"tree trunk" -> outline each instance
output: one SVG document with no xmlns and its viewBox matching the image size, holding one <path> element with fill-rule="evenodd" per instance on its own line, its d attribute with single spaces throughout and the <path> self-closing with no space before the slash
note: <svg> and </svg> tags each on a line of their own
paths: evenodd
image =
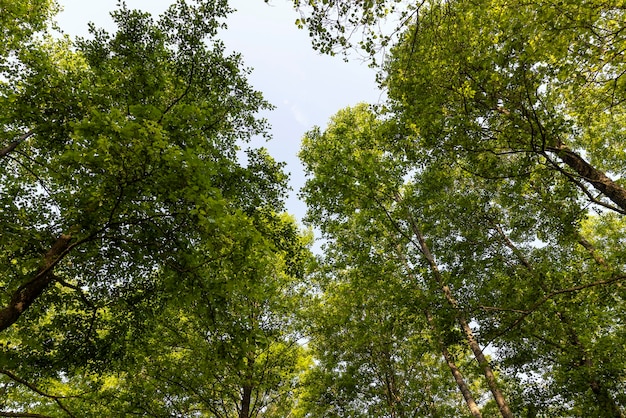
<svg viewBox="0 0 626 418">
<path fill-rule="evenodd" d="M 67 252 L 71 247 L 70 242 L 72 238 L 70 235 L 61 235 L 45 255 L 43 264 L 38 270 L 34 278 L 20 286 L 12 295 L 8 305 L 0 310 L 0 331 L 5 330 L 17 321 L 24 311 L 29 308 L 36 299 L 54 279 L 53 268 Z"/>
<path fill-rule="evenodd" d="M 616 404 L 614 400 L 606 388 L 595 378 L 591 377 L 590 380 L 590 386 L 595 396 L 598 403 L 611 417 L 616 418 L 624 418 L 625 416 L 620 407 Z"/>
<path fill-rule="evenodd" d="M 555 148 L 549 148 L 549 150 L 555 153 L 563 162 L 577 173 L 584 180 L 592 184 L 594 188 L 601 192 L 614 203 L 623 210 L 626 211 L 626 189 L 618 185 L 603 172 L 595 168 L 579 155 L 564 145 L 561 145 Z"/>
<path fill-rule="evenodd" d="M 420 249 L 448 303 L 456 313 L 456 319 L 464 333 L 468 344 L 474 355 L 484 375 L 490 390 L 501 414 L 503 418 L 512 418 L 514 417 L 503 394 L 498 387 L 496 377 L 473 334 L 473 332 L 466 319 L 459 309 L 458 303 L 453 296 L 449 287 L 445 282 L 430 250 L 420 230 L 413 219 L 411 223 L 414 234 L 419 242 Z"/>
<path fill-rule="evenodd" d="M 250 416 L 251 397 L 252 393 L 252 385 L 247 384 L 243 386 L 241 410 L 240 411 L 239 418 L 249 418 Z"/>
<path fill-rule="evenodd" d="M 439 338 L 432 315 L 427 310 L 426 314 L 431 330 L 438 336 L 437 340 L 439 341 L 440 347 L 444 358 L 448 366 L 459 389 L 462 394 L 469 409 L 473 417 L 478 418 L 483 418 L 479 408 L 474 399 L 469 388 L 464 379 L 462 374 L 457 366 L 443 341 Z"/>
<path fill-rule="evenodd" d="M 431 330 L 436 336 L 439 347 L 446 362 L 459 389 L 462 394 L 467 405 L 473 417 L 478 418 L 482 418 L 481 411 L 472 395 L 468 385 L 466 383 L 460 370 L 457 366 L 452 356 L 449 352 L 446 345 L 440 336 L 435 324 L 434 319 L 430 311 L 426 310 L 424 312 Z M 407 261 L 403 253 L 399 252 L 402 258 L 406 268 L 410 271 Z"/>
<path fill-rule="evenodd" d="M 250 418 L 251 414 L 252 404 L 252 394 L 254 387 L 253 381 L 254 373 L 254 367 L 256 356 L 254 352 L 249 352 L 246 356 L 246 366 L 244 382 L 242 389 L 241 407 L 239 413 L 239 418 Z"/>
</svg>

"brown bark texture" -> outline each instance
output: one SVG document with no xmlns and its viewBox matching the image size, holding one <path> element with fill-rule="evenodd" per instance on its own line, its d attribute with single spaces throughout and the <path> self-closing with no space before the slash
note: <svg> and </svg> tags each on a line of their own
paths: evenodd
<svg viewBox="0 0 626 418">
<path fill-rule="evenodd" d="M 460 370 L 454 361 L 453 357 L 449 352 L 444 342 L 439 338 L 439 342 L 443 356 L 448 366 L 459 389 L 462 394 L 469 409 L 473 417 L 478 418 L 483 418 L 480 409 L 476 403 L 474 398 Z M 432 330 L 437 334 L 435 327 L 433 318 L 430 312 L 426 312 L 427 319 Z"/>
<path fill-rule="evenodd" d="M 420 249 L 430 268 L 448 303 L 456 313 L 457 320 L 466 338 L 469 347 L 472 351 L 484 375 L 493 397 L 503 418 L 512 418 L 514 417 L 503 394 L 498 387 L 495 375 L 475 338 L 466 318 L 460 311 L 457 300 L 453 296 L 449 287 L 446 283 L 427 244 L 421 231 L 415 222 L 412 222 L 413 232 L 418 240 Z"/>
<path fill-rule="evenodd" d="M 62 234 L 56 241 L 47 253 L 45 254 L 43 262 L 33 278 L 19 287 L 12 295 L 8 303 L 4 308 L 0 309 L 0 331 L 7 329 L 16 322 L 19 318 L 32 304 L 42 293 L 45 289 L 54 279 L 53 268 L 67 252 L 70 247 L 72 236 Z"/>
<path fill-rule="evenodd" d="M 551 148 L 550 151 L 554 152 L 561 160 L 564 163 L 573 170 L 583 179 L 593 185 L 594 188 L 603 194 L 620 208 L 626 212 L 626 190 L 616 183 L 603 172 L 594 167 L 578 154 L 562 144 L 556 148 Z"/>
</svg>

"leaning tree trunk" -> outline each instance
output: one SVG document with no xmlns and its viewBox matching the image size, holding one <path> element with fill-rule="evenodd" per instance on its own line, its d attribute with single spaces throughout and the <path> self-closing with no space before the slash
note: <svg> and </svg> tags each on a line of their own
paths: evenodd
<svg viewBox="0 0 626 418">
<path fill-rule="evenodd" d="M 482 418 L 481 412 L 461 372 L 455 362 L 447 347 L 440 337 L 437 338 L 442 354 L 448 366 L 459 389 L 462 394 L 471 413 L 474 418 Z M 426 314 L 431 330 L 438 335 L 431 312 L 426 311 Z"/>
<path fill-rule="evenodd" d="M 53 268 L 67 253 L 72 247 L 70 243 L 72 238 L 70 235 L 61 235 L 45 255 L 42 264 L 32 279 L 22 285 L 12 294 L 11 298 L 6 306 L 0 310 L 0 331 L 7 329 L 18 320 L 22 313 L 28 309 L 32 304 L 42 293 L 48 285 L 54 281 Z"/>
<path fill-rule="evenodd" d="M 555 153 L 558 158 L 575 172 L 581 178 L 592 185 L 595 189 L 599 191 L 619 207 L 622 211 L 626 212 L 626 190 L 610 178 L 603 172 L 590 164 L 581 156 L 564 145 L 547 149 Z"/>
<path fill-rule="evenodd" d="M 431 331 L 436 335 L 436 339 L 445 361 L 449 368 L 457 386 L 461 393 L 471 413 L 474 418 L 482 418 L 481 412 L 460 370 L 456 364 L 445 343 L 441 337 L 435 323 L 433 316 L 429 310 L 425 310 L 424 312 Z M 406 268 L 410 272 L 409 266 L 405 256 L 400 249 L 399 254 Z"/>
</svg>

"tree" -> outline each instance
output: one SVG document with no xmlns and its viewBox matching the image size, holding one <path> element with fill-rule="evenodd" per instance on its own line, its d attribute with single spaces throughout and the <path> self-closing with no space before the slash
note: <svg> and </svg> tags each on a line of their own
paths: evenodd
<svg viewBox="0 0 626 418">
<path fill-rule="evenodd" d="M 511 377 L 524 378 L 516 370 L 522 368 L 542 376 L 534 383 L 540 388 L 522 402 L 546 405 L 555 414 L 579 414 L 589 410 L 600 416 L 624 416 L 620 394 L 624 379 L 610 371 L 621 367 L 622 358 L 601 359 L 610 354 L 610 341 L 621 336 L 623 263 L 607 263 L 602 252 L 619 252 L 619 247 L 597 247 L 591 242 L 621 233 L 610 212 L 623 216 L 625 207 L 623 177 L 623 65 L 619 52 L 623 47 L 623 5 L 618 3 L 580 2 L 422 2 L 415 5 L 382 1 L 365 3 L 331 2 L 295 3 L 305 14 L 304 22 L 321 50 L 351 46 L 346 34 L 361 28 L 366 36 L 360 46 L 372 54 L 378 23 L 395 10 L 401 15 L 397 41 L 386 61 L 380 79 L 390 99 L 381 112 L 383 118 L 394 121 L 397 131 L 383 139 L 382 149 L 403 165 L 414 180 L 396 202 L 407 207 L 397 226 L 406 228 L 408 214 L 416 219 L 415 235 L 424 255 L 432 260 L 455 295 L 462 314 L 479 324 L 481 337 L 497 348 L 503 373 L 509 360 Z M 610 295 L 610 308 L 598 295 Z M 609 223 L 613 228 L 588 228 Z M 591 330 L 603 338 L 596 338 L 586 333 Z M 381 45 L 390 44 L 390 38 L 382 38 Z M 563 406 L 559 396 L 571 401 Z M 610 310 L 611 320 L 601 314 Z M 337 207 L 331 202 L 328 214 Z M 588 316 L 579 314 L 582 305 Z M 584 325 L 591 317 L 593 326 Z"/>
<path fill-rule="evenodd" d="M 282 251 L 268 249 L 269 243 L 279 248 L 279 238 L 259 238 L 269 234 L 247 230 L 263 207 L 281 213 L 287 178 L 278 164 L 263 150 L 249 150 L 245 165 L 236 155 L 241 145 L 254 135 L 266 135 L 267 124 L 255 114 L 271 106 L 248 85 L 239 54 L 227 55 L 216 36 L 229 9 L 226 1 L 176 2 L 156 21 L 149 15 L 123 5 L 111 15 L 119 29 L 113 34 L 91 27 L 91 38 L 75 41 L 51 38 L 43 31 L 49 12 L 45 2 L 15 3 L 15 14 L 2 14 L 13 37 L 3 56 L 0 99 L 3 130 L 0 140 L 0 251 L 3 260 L 0 267 L 1 390 L 10 393 L 2 403 L 5 414 L 27 414 L 23 409 L 41 410 L 41 414 L 77 415 L 76 399 L 95 397 L 93 416 L 103 416 L 105 402 L 94 394 L 111 395 L 132 360 L 142 356 L 141 342 L 163 327 L 164 313 L 180 312 L 185 302 L 198 303 L 194 292 L 200 282 L 216 301 L 220 296 L 233 303 L 243 295 L 230 294 L 216 278 L 226 275 L 223 259 L 235 266 L 234 253 L 240 254 L 247 270 L 256 261 L 268 272 L 270 259 L 281 260 Z M 265 278 L 256 275 L 255 297 L 261 298 Z M 271 221 L 286 233 L 291 229 L 289 222 Z M 125 412 L 128 404 L 116 400 L 111 406 Z M 278 336 L 272 351 L 291 340 Z M 293 246 L 299 239 L 285 235 L 284 240 Z M 180 326 L 182 317 L 169 318 Z M 232 321 L 242 320 L 230 311 Z M 283 275 L 277 263 L 276 275 Z"/>
<path fill-rule="evenodd" d="M 372 275 L 379 280 L 355 286 L 376 294 L 386 281 L 401 277 L 413 286 L 412 304 L 423 307 L 425 320 L 407 319 L 416 331 L 430 328 L 435 341 L 429 353 L 441 353 L 447 361 L 452 347 L 459 343 L 472 353 L 502 416 L 532 412 L 536 405 L 544 405 L 555 414 L 571 414 L 583 410 L 595 410 L 599 416 L 621 416 L 619 390 L 624 380 L 612 371 L 621 368 L 622 359 L 611 358 L 611 342 L 621 339 L 621 282 L 625 277 L 619 265 L 606 264 L 581 233 L 596 235 L 580 227 L 586 223 L 575 186 L 553 170 L 533 172 L 525 189 L 506 176 L 499 179 L 478 177 L 462 169 L 467 160 L 460 156 L 458 165 L 442 165 L 443 158 L 430 149 L 415 163 L 402 150 L 404 127 L 392 119 L 382 122 L 363 106 L 339 112 L 324 132 L 313 131 L 306 135 L 301 155 L 310 175 L 303 193 L 310 207 L 309 220 L 319 226 L 331 243 L 329 254 L 337 268 L 352 270 L 357 277 L 368 277 L 368 266 L 383 266 L 382 260 L 391 259 L 389 270 Z M 523 387 L 529 376 L 542 376 L 535 384 L 551 390 L 527 391 L 521 396 L 505 397 L 506 389 Z M 614 292 L 610 318 L 601 314 L 609 308 L 597 299 L 597 292 Z M 381 298 L 399 308 L 398 296 L 412 293 L 397 288 Z M 563 379 L 559 374 L 574 370 L 578 378 Z M 482 352 L 489 345 L 495 353 L 490 358 Z M 583 325 L 591 314 L 594 318 L 593 327 Z M 603 343 L 587 333 L 606 336 Z M 339 282 L 345 273 L 334 273 Z M 459 368 L 450 363 L 451 372 Z M 537 236 L 545 243 L 537 245 Z M 492 408 L 485 404 L 483 413 Z M 581 303 L 587 313 L 581 314 Z"/>
<path fill-rule="evenodd" d="M 579 6 L 573 2 L 553 7 L 541 4 L 526 7 L 489 2 L 479 6 L 459 4 L 433 5 L 421 12 L 419 25 L 407 30 L 405 39 L 396 50 L 387 81 L 393 101 L 410 112 L 402 111 L 428 147 L 436 147 L 443 152 L 454 149 L 455 155 L 474 156 L 475 165 L 467 168 L 483 175 L 480 159 L 487 160 L 487 164 L 499 165 L 500 175 L 516 176 L 542 166 L 552 167 L 577 186 L 592 203 L 624 212 L 624 187 L 604 174 L 609 171 L 618 177 L 624 168 L 604 150 L 616 147 L 620 137 L 614 123 L 621 118 L 619 83 L 620 65 L 612 58 L 622 41 L 613 29 L 614 19 L 619 19 L 619 11 L 611 7 Z M 603 49 L 604 37 L 615 36 L 607 50 Z M 524 25 L 535 16 L 542 16 L 537 25 Z M 425 96 L 428 100 L 414 100 Z M 579 22 L 574 28 L 571 21 Z"/>
<path fill-rule="evenodd" d="M 626 191 L 619 180 L 623 170 L 620 148 L 623 105 L 622 97 L 623 65 L 619 57 L 625 41 L 622 34 L 623 9 L 619 3 L 565 1 L 557 4 L 550 2 L 535 3 L 490 1 L 470 4 L 463 2 L 401 2 L 380 0 L 373 2 L 293 2 L 303 15 L 299 23 L 308 27 L 315 47 L 325 52 L 354 46 L 350 36 L 362 30 L 363 36 L 357 43 L 370 55 L 375 53 L 377 43 L 384 47 L 393 45 L 393 51 L 384 61 L 386 75 L 381 73 L 382 84 L 389 89 L 392 102 L 402 109 L 407 126 L 412 126 L 429 147 L 471 155 L 502 164 L 503 175 L 517 175 L 537 165 L 547 164 L 578 186 L 592 203 L 623 213 L 626 209 Z M 396 14 L 398 22 L 392 37 L 379 33 L 385 19 Z M 524 167 L 505 167 L 512 154 L 526 162 Z"/>
<path fill-rule="evenodd" d="M 367 244 L 360 243 L 359 247 L 373 245 L 369 255 L 360 254 L 359 263 L 354 260 L 356 253 L 346 256 L 350 249 L 342 246 L 342 260 L 335 259 L 330 250 L 324 266 L 318 273 L 321 292 L 309 307 L 308 322 L 309 347 L 316 362 L 304 377 L 304 389 L 300 396 L 298 411 L 305 417 L 330 416 L 370 416 L 393 417 L 430 416 L 435 417 L 468 416 L 463 407 L 463 399 L 455 387 L 455 380 L 449 379 L 452 367 L 469 392 L 482 395 L 484 390 L 464 381 L 478 382 L 473 371 L 464 377 L 455 363 L 464 363 L 468 360 L 463 348 L 451 343 L 442 343 L 445 337 L 427 324 L 426 302 L 415 285 L 397 266 L 399 260 L 374 243 L 384 241 L 383 237 L 369 235 Z M 446 361 L 442 361 L 442 350 L 446 353 Z"/>
<path fill-rule="evenodd" d="M 210 265 L 201 271 L 192 292 L 186 294 L 184 302 L 173 300 L 158 318 L 158 323 L 149 340 L 149 349 L 142 351 L 136 364 L 141 365 L 135 373 L 145 375 L 145 381 L 138 383 L 133 393 L 141 393 L 144 384 L 158 389 L 158 393 L 147 393 L 142 399 L 147 408 L 157 400 L 162 402 L 161 410 L 186 416 L 196 412 L 203 416 L 247 418 L 261 416 L 279 416 L 292 408 L 293 394 L 299 383 L 298 375 L 307 366 L 308 359 L 298 341 L 300 337 L 293 323 L 299 300 L 298 288 L 308 256 L 307 237 L 300 234 L 292 218 L 263 209 L 250 218 L 245 241 L 236 241 L 217 265 Z"/>
<path fill-rule="evenodd" d="M 443 301 L 443 315 L 449 318 L 456 317 L 467 339 L 467 348 L 471 348 L 488 377 L 495 396 L 501 396 L 490 368 L 477 344 L 466 319 L 437 266 L 410 210 L 405 213 L 403 194 L 411 189 L 403 184 L 413 169 L 388 151 L 384 140 L 386 135 L 393 135 L 386 125 L 376 120 L 374 115 L 363 105 L 353 109 L 346 109 L 338 113 L 324 133 L 314 130 L 305 137 L 301 157 L 311 177 L 304 189 L 304 195 L 309 205 L 309 220 L 319 226 L 329 239 L 336 243 L 340 260 L 347 264 L 344 268 L 355 269 L 355 275 L 376 278 L 370 286 L 358 285 L 359 288 L 375 291 L 383 283 L 399 275 L 414 295 L 407 304 L 416 304 L 420 298 L 423 305 L 417 314 L 422 318 L 422 327 L 413 319 L 404 319 L 416 329 L 433 329 L 435 345 L 430 348 L 442 353 L 474 416 L 480 416 L 476 404 L 449 353 L 451 348 L 432 319 L 433 304 L 438 306 Z M 372 274 L 367 270 L 370 265 L 379 266 L 383 261 L 371 254 L 386 254 L 392 267 L 387 271 Z M 396 300 L 393 293 L 386 293 L 374 302 L 379 306 Z M 456 327 L 452 324 L 446 323 L 443 328 Z M 407 290 L 394 289 L 405 295 Z M 386 313 L 396 319 L 394 313 Z M 386 243 L 379 248 L 381 241 Z"/>
<path fill-rule="evenodd" d="M 60 398 L 62 409 L 85 416 L 127 416 L 133 414 L 152 416 L 189 416 L 230 417 L 283 416 L 293 408 L 294 394 L 300 384 L 299 374 L 308 366 L 309 359 L 302 346 L 298 344 L 299 334 L 292 326 L 299 301 L 299 284 L 308 255 L 308 237 L 301 234 L 290 217 L 262 209 L 250 219 L 246 231 L 246 240 L 234 242 L 220 258 L 198 270 L 190 289 L 166 288 L 159 290 L 161 303 L 158 311 L 151 315 L 145 329 L 128 343 L 131 347 L 118 354 L 121 358 L 110 359 L 105 368 L 83 363 L 66 369 L 62 377 L 42 379 L 43 386 Z M 56 400 L 31 391 L 21 393 L 18 386 L 6 392 L 16 405 L 28 405 L 31 413 L 49 414 L 62 413 Z"/>
</svg>

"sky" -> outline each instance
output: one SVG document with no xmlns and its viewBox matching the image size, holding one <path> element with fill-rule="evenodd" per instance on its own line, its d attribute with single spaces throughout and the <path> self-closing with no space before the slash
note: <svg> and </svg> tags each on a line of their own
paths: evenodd
<svg viewBox="0 0 626 418">
<path fill-rule="evenodd" d="M 305 180 L 302 167 L 297 157 L 301 137 L 314 126 L 326 127 L 330 117 L 342 108 L 355 105 L 360 102 L 378 103 L 381 96 L 375 82 L 375 71 L 356 57 L 346 63 L 342 58 L 321 55 L 312 49 L 307 31 L 298 29 L 294 21 L 300 16 L 292 7 L 290 0 L 271 0 L 268 4 L 261 0 L 231 0 L 231 7 L 238 10 L 227 19 L 228 28 L 220 36 L 229 51 L 236 51 L 242 54 L 245 65 L 253 69 L 249 79 L 250 84 L 263 93 L 266 99 L 275 106 L 275 110 L 260 115 L 270 122 L 273 139 L 267 143 L 258 140 L 254 145 L 267 147 L 270 153 L 276 160 L 287 162 L 286 170 L 291 173 L 291 192 L 287 202 L 287 211 L 301 221 L 306 211 L 306 205 L 298 199 L 297 195 Z M 116 8 L 116 0 L 58 0 L 64 10 L 57 17 L 60 28 L 71 36 L 88 36 L 87 23 L 92 22 L 113 32 L 114 28 L 108 12 Z M 164 11 L 173 0 L 126 0 L 128 7 L 140 9 L 157 15 Z"/>
</svg>

